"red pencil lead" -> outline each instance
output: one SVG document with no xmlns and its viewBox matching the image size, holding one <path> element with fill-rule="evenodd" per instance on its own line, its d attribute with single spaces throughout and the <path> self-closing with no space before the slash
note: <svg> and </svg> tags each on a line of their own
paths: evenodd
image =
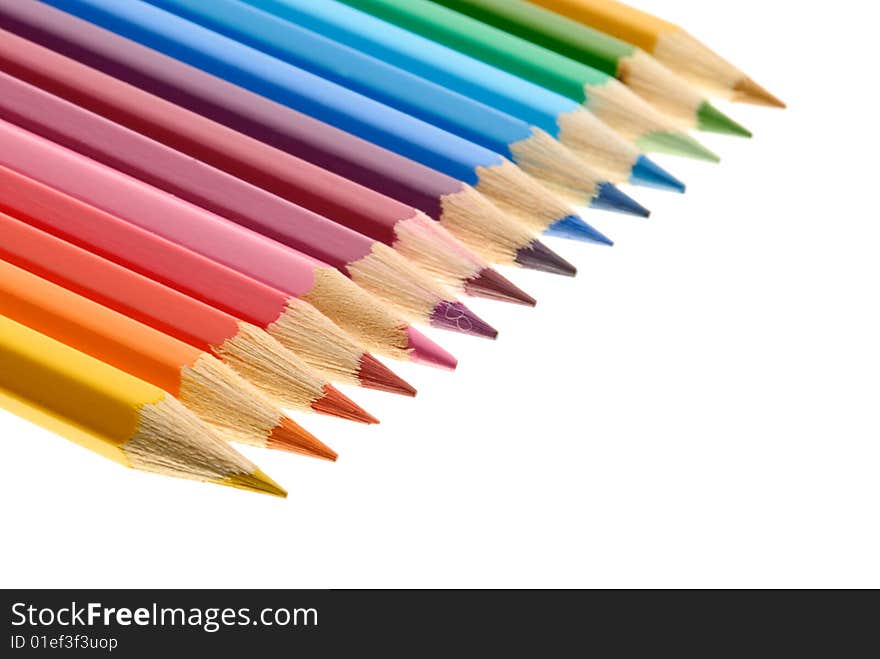
<svg viewBox="0 0 880 659">
<path fill-rule="evenodd" d="M 378 424 L 379 420 L 364 410 L 334 387 L 325 384 L 324 389 L 324 396 L 312 404 L 312 409 L 320 413 L 366 424 Z"/>
<path fill-rule="evenodd" d="M 360 359 L 359 380 L 364 387 L 386 392 L 415 397 L 417 390 L 397 375 L 377 359 L 368 353 L 364 353 Z"/>
</svg>

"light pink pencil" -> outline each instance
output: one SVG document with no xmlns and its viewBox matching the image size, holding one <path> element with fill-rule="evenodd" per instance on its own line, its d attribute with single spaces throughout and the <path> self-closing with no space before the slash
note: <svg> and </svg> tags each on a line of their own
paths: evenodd
<svg viewBox="0 0 880 659">
<path fill-rule="evenodd" d="M 423 316 L 423 309 L 445 294 L 427 273 L 454 287 L 477 295 L 535 306 L 535 301 L 473 255 L 449 233 L 427 217 L 412 218 L 407 241 L 377 235 L 373 227 L 338 223 L 334 211 L 318 213 L 212 166 L 6 73 L 0 72 L 0 118 L 252 230 L 331 265 L 351 277 L 356 283 L 382 297 L 386 288 L 414 288 L 417 295 L 409 299 L 420 307 L 406 312 Z M 367 190 L 354 190 L 354 196 L 366 196 Z M 414 268 L 414 263 L 427 271 Z"/>
<path fill-rule="evenodd" d="M 307 300 L 373 350 L 387 354 L 390 348 L 397 351 L 408 346 L 411 329 L 406 321 L 330 266 L 182 200 L 9 123 L 0 120 L 0 164 L 194 251 L 296 297 Z M 435 324 L 472 334 L 479 323 L 461 303 L 438 300 Z"/>
</svg>

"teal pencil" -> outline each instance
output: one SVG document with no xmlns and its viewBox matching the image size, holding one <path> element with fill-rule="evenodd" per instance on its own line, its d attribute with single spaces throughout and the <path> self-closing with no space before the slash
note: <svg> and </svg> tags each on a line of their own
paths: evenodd
<svg viewBox="0 0 880 659">
<path fill-rule="evenodd" d="M 559 93 L 588 108 L 615 130 L 645 151 L 659 151 L 716 161 L 717 157 L 686 135 L 670 120 L 661 114 L 614 77 L 581 63 L 428 0 L 408 0 L 404 3 L 393 0 L 343 0 L 344 3 L 472 56 Z"/>
</svg>

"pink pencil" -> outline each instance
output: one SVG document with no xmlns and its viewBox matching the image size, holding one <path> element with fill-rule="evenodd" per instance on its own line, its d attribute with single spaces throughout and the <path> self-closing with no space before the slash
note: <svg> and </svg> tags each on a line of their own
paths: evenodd
<svg viewBox="0 0 880 659">
<path fill-rule="evenodd" d="M 7 168 L 0 165 L 0 209 L 38 229 L 58 237 L 187 296 L 261 328 L 332 380 L 412 396 L 413 389 L 368 353 L 343 330 L 307 302 L 270 287 L 227 267 Z M 387 350 L 391 356 L 450 369 L 457 365 L 454 358 L 418 332 L 410 330 L 402 347 Z"/>
<path fill-rule="evenodd" d="M 161 214 L 142 214 L 143 218 L 169 230 L 155 234 L 179 244 L 172 236 L 178 233 L 193 240 L 191 245 L 183 245 L 218 263 L 224 263 L 223 259 L 215 256 L 228 256 L 234 264 L 239 255 L 266 246 L 264 270 L 283 282 L 278 286 L 268 285 L 296 298 L 309 302 L 348 332 L 379 353 L 398 358 L 404 357 L 418 348 L 428 353 L 436 353 L 431 348 L 432 342 L 394 314 L 376 298 L 367 293 L 332 268 L 192 206 L 203 218 L 202 234 L 188 226 L 178 231 L 178 215 L 164 207 Z M 0 164 L 11 170 L 30 177 L 62 192 L 66 189 L 81 188 L 85 192 L 99 190 L 106 181 L 91 179 L 80 169 L 70 169 L 66 156 L 73 155 L 85 164 L 92 162 L 54 144 L 0 121 Z M 225 223 L 238 231 L 232 242 L 226 234 L 218 240 L 216 231 L 223 229 Z M 130 200 L 123 195 L 115 194 L 116 200 L 125 208 Z M 270 261 L 280 254 L 286 254 L 285 265 Z M 136 244 L 125 244 L 121 248 L 138 249 Z M 27 169 L 17 167 L 10 161 L 17 161 Z M 109 174 L 127 178 L 107 168 Z M 70 194 L 75 198 L 88 204 L 88 200 Z M 136 182 L 138 186 L 149 191 L 148 187 Z M 181 203 L 181 208 L 190 209 L 189 205 Z M 169 201 L 177 202 L 173 197 L 167 196 Z M 252 277 L 266 284 L 265 279 Z M 207 248 L 200 251 L 195 245 Z"/>
<path fill-rule="evenodd" d="M 410 317 L 427 317 L 423 310 L 445 294 L 426 273 L 413 267 L 407 257 L 434 273 L 448 274 L 442 281 L 459 285 L 466 280 L 465 290 L 479 295 L 534 305 L 534 300 L 482 263 L 479 276 L 474 276 L 474 261 L 461 243 L 428 218 L 413 221 L 410 230 L 420 248 L 400 251 L 402 246 L 371 239 L 353 227 L 348 227 L 160 143 L 10 75 L 0 72 L 0 118 L 95 160 L 340 269 L 361 286 L 380 296 L 387 290 L 393 291 L 415 287 L 418 298 L 407 297 L 422 308 L 406 309 Z"/>
<path fill-rule="evenodd" d="M 307 299 L 337 323 L 375 350 L 387 342 L 390 329 L 406 332 L 407 323 L 328 265 L 180 199 L 9 123 L 0 120 L 0 164 L 64 192 L 74 197 L 294 296 Z M 430 309 L 423 307 L 425 318 L 413 317 L 409 320 L 424 320 L 435 326 L 465 333 L 494 338 L 498 333 L 457 301 L 437 298 Z M 398 310 L 416 307 L 405 298 L 413 296 L 413 286 L 393 292 Z M 335 303 L 320 304 L 311 294 L 317 290 L 329 292 Z M 359 301 L 341 308 L 337 302 L 344 298 Z M 379 325 L 371 319 L 382 317 L 384 321 Z M 384 299 L 392 297 L 390 290 Z"/>
</svg>

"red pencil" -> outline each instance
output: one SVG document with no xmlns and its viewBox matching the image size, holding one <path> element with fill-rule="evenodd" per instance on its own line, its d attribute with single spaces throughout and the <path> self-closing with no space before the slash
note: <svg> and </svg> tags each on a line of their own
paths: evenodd
<svg viewBox="0 0 880 659">
<path fill-rule="evenodd" d="M 335 381 L 360 384 L 375 389 L 413 395 L 414 390 L 367 353 L 344 332 L 308 303 L 246 277 L 228 268 L 6 168 L 0 165 L 0 209 L 38 228 L 79 246 L 201 302 L 224 312 L 228 318 L 241 319 L 262 329 L 305 360 L 312 367 Z M 456 360 L 430 342 L 425 352 L 416 341 L 417 350 L 400 350 L 398 356 L 435 363 L 440 367 L 453 368 Z M 210 340 L 210 336 L 190 335 L 190 329 L 169 326 L 170 333 L 191 344 L 193 339 Z"/>
<path fill-rule="evenodd" d="M 299 358 L 257 328 L 82 249 L 41 231 L 5 213 L 0 213 L 0 226 L 4 240 L 0 247 L 0 258 L 14 265 L 216 356 L 229 364 L 241 375 L 284 406 L 303 411 L 312 411 L 367 423 L 376 423 L 375 419 L 309 369 Z"/>
<path fill-rule="evenodd" d="M 408 323 L 332 267 L 101 164 L 0 119 L 0 164 L 88 203 L 292 295 L 306 299 L 373 350 L 387 345 L 388 328 L 404 333 Z M 385 300 L 408 313 L 410 320 L 425 322 L 444 329 L 490 338 L 497 336 L 497 332 L 460 303 L 415 287 L 398 291 L 385 281 L 375 281 L 373 292 L 381 291 Z M 332 295 L 318 299 L 311 294 L 316 291 L 326 292 L 330 286 Z M 384 318 L 383 328 L 376 327 L 375 322 L 380 313 Z"/>
<path fill-rule="evenodd" d="M 380 295 L 389 287 L 393 290 L 409 289 L 435 299 L 443 296 L 443 291 L 405 258 L 384 244 L 130 130 L 5 73 L 0 73 L 0 118 L 91 158 L 336 267 L 366 289 Z M 417 252 L 420 263 L 441 276 L 450 272 L 473 273 L 469 252 L 427 217 L 410 224 L 407 244 L 422 246 Z M 534 306 L 535 301 L 492 270 L 484 269 L 478 280 L 494 284 L 480 289 L 483 295 Z M 446 283 L 458 284 L 463 278 L 446 276 Z M 376 282 L 383 284 L 377 291 Z"/>
</svg>

